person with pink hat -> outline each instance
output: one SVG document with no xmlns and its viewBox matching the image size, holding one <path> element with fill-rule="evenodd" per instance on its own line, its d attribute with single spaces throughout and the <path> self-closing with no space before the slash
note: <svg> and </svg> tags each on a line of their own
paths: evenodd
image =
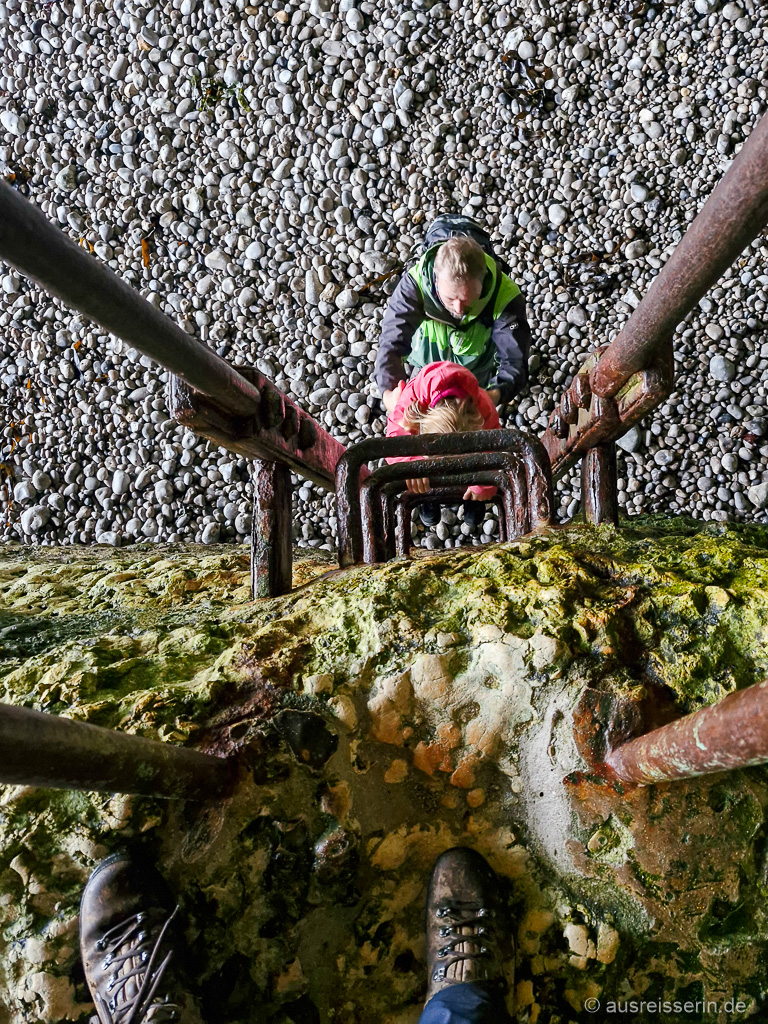
<svg viewBox="0 0 768 1024">
<path fill-rule="evenodd" d="M 387 418 L 387 436 L 414 435 L 428 433 L 446 433 L 494 429 L 499 429 L 501 425 L 494 403 L 488 392 L 481 388 L 473 372 L 453 362 L 442 361 L 429 364 L 408 382 L 399 382 L 393 393 L 392 407 Z M 485 512 L 484 502 L 495 495 L 497 489 L 492 486 L 469 486 L 464 495 L 464 520 L 472 530 L 482 523 Z M 420 506 L 420 516 L 424 526 L 435 526 L 440 520 L 440 507 L 436 502 Z M 425 493 L 430 489 L 429 478 L 416 478 L 407 481 L 408 490 L 417 493 Z M 390 463 L 412 460 L 417 457 L 395 457 L 386 459 Z"/>
</svg>

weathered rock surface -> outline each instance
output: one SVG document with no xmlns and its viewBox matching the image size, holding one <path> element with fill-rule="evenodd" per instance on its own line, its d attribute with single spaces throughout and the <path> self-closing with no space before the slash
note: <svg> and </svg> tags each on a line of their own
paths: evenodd
<svg viewBox="0 0 768 1024">
<path fill-rule="evenodd" d="M 765 677 L 768 666 L 768 529 L 636 520 L 620 533 L 577 527 L 478 551 L 461 550 L 330 574 L 281 599 L 248 603 L 248 559 L 230 548 L 135 548 L 118 551 L 5 550 L 0 559 L 0 700 L 242 759 L 242 781 L 230 798 L 205 808 L 150 799 L 6 787 L 0 797 L 0 999 L 7 1022 L 87 1020 L 90 1009 L 77 959 L 77 908 L 82 885 L 98 860 L 117 847 L 138 842 L 152 853 L 182 903 L 199 990 L 209 1021 L 417 1022 L 424 988 L 423 902 L 429 866 L 438 852 L 458 842 L 478 847 L 499 873 L 518 944 L 517 981 L 510 998 L 521 1020 L 571 1021 L 587 999 L 735 999 L 754 1015 L 763 1004 L 766 923 L 763 898 L 768 771 L 759 769 L 625 792 L 596 773 L 602 742 L 592 731 L 598 705 L 652 726 L 655 716 L 683 714 Z M 333 567 L 333 563 L 298 564 L 297 583 Z M 331 732 L 338 746 L 317 742 Z"/>
</svg>

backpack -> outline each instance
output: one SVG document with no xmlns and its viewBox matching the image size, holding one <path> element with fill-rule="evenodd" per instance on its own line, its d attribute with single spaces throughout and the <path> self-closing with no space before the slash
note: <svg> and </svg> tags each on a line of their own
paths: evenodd
<svg viewBox="0 0 768 1024">
<path fill-rule="evenodd" d="M 437 216 L 428 228 L 424 242 L 419 255 L 434 245 L 457 236 L 463 236 L 471 238 L 479 244 L 486 254 L 494 260 L 503 272 L 509 274 L 511 269 L 504 259 L 496 254 L 489 234 L 484 227 L 471 217 L 458 214 L 445 214 Z"/>
</svg>

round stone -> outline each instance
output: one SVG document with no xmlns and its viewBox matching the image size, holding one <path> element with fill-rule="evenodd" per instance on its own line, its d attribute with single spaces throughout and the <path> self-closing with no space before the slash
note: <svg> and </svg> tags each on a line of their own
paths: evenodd
<svg viewBox="0 0 768 1024">
<path fill-rule="evenodd" d="M 156 482 L 154 488 L 155 498 L 159 504 L 169 503 L 174 497 L 174 491 L 172 483 L 168 480 L 162 479 Z"/>
<path fill-rule="evenodd" d="M 358 293 L 353 289 L 345 289 L 337 295 L 335 302 L 338 309 L 344 310 L 353 308 L 358 303 Z"/>
<path fill-rule="evenodd" d="M 555 228 L 563 225 L 568 218 L 568 213 L 565 207 L 559 204 L 553 204 L 549 206 L 547 213 L 550 222 Z"/>
<path fill-rule="evenodd" d="M 68 165 L 60 170 L 55 177 L 55 183 L 57 188 L 63 191 L 72 192 L 77 186 L 77 168 L 73 165 Z"/>
<path fill-rule="evenodd" d="M 28 480 L 22 480 L 15 485 L 13 491 L 13 499 L 18 503 L 34 500 L 37 494 L 37 490 L 32 482 Z"/>
<path fill-rule="evenodd" d="M 0 114 L 0 125 L 10 134 L 16 136 L 23 136 L 26 130 L 26 126 L 23 118 L 18 115 L 10 109 L 5 109 Z"/>
<path fill-rule="evenodd" d="M 646 187 L 640 183 L 634 182 L 630 187 L 630 191 L 632 200 L 637 203 L 643 203 L 647 199 L 648 191 Z"/>
<path fill-rule="evenodd" d="M 204 261 L 205 265 L 208 269 L 222 271 L 226 270 L 229 262 L 227 255 L 220 249 L 215 249 L 205 256 Z"/>
<path fill-rule="evenodd" d="M 632 427 L 620 438 L 616 441 L 616 445 L 624 451 L 628 453 L 632 453 L 639 449 L 641 437 L 638 427 Z"/>
<path fill-rule="evenodd" d="M 48 506 L 38 505 L 25 510 L 21 515 L 20 521 L 23 532 L 28 535 L 34 535 L 46 525 L 50 519 L 51 515 L 51 510 Z"/>
<path fill-rule="evenodd" d="M 638 260 L 644 256 L 646 252 L 646 243 L 642 240 L 635 240 L 628 243 L 624 251 L 627 260 L 632 261 Z"/>
</svg>

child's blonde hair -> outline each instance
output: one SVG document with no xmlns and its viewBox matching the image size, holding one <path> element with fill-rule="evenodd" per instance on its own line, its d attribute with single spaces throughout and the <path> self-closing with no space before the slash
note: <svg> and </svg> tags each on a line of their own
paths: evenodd
<svg viewBox="0 0 768 1024">
<path fill-rule="evenodd" d="M 470 398 L 449 397 L 438 401 L 436 405 L 425 409 L 416 401 L 409 405 L 402 417 L 402 427 L 413 433 L 448 433 L 480 430 L 484 423 L 484 418 Z"/>
</svg>

